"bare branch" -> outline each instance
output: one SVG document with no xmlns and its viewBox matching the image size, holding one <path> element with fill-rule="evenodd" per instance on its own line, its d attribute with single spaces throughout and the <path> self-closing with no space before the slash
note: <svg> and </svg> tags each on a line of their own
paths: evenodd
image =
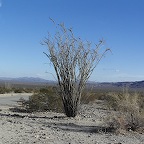
<svg viewBox="0 0 144 144">
<path fill-rule="evenodd" d="M 87 81 L 91 75 L 95 68 L 106 53 L 108 51 L 110 51 L 110 49 L 106 49 L 101 53 L 100 54 L 100 50 L 103 44 L 104 44 L 104 39 L 100 40 L 98 44 L 93 49 L 91 42 L 87 41 L 88 42 L 83 42 L 80 38 L 76 38 L 73 33 L 72 28 L 68 29 L 65 27 L 64 23 L 58 25 L 59 27 L 59 31 L 55 34 L 53 38 L 49 35 L 48 36 L 48 37 L 44 39 L 42 45 L 46 45 L 48 49 L 48 53 L 44 53 L 52 63 L 55 70 L 58 82 L 60 89 L 60 95 L 63 101 L 64 109 L 67 116 L 72 117 L 76 116 L 81 97 L 82 92 L 85 87 Z M 51 18 L 50 20 L 54 23 L 55 23 Z"/>
</svg>

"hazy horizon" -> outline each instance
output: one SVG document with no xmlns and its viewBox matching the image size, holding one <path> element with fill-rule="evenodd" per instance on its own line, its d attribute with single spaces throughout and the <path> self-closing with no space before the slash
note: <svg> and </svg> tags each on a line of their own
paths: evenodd
<svg viewBox="0 0 144 144">
<path fill-rule="evenodd" d="M 47 78 L 33 77 L 0 77 L 0 80 L 7 80 L 11 79 L 9 80 L 14 79 L 39 79 L 43 80 L 56 82 L 58 80 L 52 79 L 54 80 L 51 80 Z M 94 83 L 92 82 L 97 83 L 111 83 L 124 82 L 139 82 L 144 81 L 144 80 L 134 81 L 114 81 L 116 82 L 110 81 L 97 81 L 89 80 L 86 82 L 90 82 Z"/>
</svg>

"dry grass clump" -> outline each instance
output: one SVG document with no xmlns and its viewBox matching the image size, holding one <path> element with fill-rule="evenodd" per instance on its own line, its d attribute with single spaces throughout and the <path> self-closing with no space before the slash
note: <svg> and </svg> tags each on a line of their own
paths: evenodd
<svg viewBox="0 0 144 144">
<path fill-rule="evenodd" d="M 108 92 L 108 90 L 100 89 L 96 89 L 92 87 L 88 88 L 87 88 L 83 91 L 81 99 L 81 103 L 83 104 L 87 104 L 95 101 L 96 100 L 105 100 L 107 96 L 106 96 Z"/>
<path fill-rule="evenodd" d="M 142 116 L 138 114 L 126 113 L 123 112 L 118 114 L 114 113 L 110 116 L 106 118 L 106 122 L 108 125 L 109 126 L 115 129 L 117 131 L 115 132 L 120 132 L 124 130 L 125 131 L 135 131 L 140 133 L 144 133 L 144 120 L 143 116 Z"/>
<path fill-rule="evenodd" d="M 83 92 L 82 95 L 81 100 L 81 104 L 87 104 L 91 102 L 94 102 L 96 100 L 97 96 L 95 93 L 91 92 Z"/>
<path fill-rule="evenodd" d="M 108 104 L 108 106 L 109 108 L 119 112 L 119 114 L 117 115 L 112 116 L 111 120 L 111 124 L 118 129 L 130 130 L 135 131 L 141 131 L 141 133 L 144 129 L 144 109 L 142 104 L 141 103 L 144 99 L 141 95 L 135 92 L 136 93 L 129 92 L 128 89 L 125 89 L 123 92 L 118 94 L 114 93 L 109 93 L 106 99 Z"/>
</svg>

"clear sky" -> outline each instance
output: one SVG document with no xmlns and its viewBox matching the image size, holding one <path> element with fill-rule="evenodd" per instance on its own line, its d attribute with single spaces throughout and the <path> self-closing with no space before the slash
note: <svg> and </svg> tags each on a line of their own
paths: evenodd
<svg viewBox="0 0 144 144">
<path fill-rule="evenodd" d="M 73 27 L 73 31 L 76 36 L 80 37 L 84 40 L 88 40 L 97 43 L 99 39 L 104 38 L 106 42 L 105 47 L 111 48 L 112 54 L 108 53 L 99 64 L 90 78 L 90 80 L 98 82 L 134 81 L 144 80 L 144 0 L 0 0 L 0 77 L 38 77 L 53 80 L 54 76 L 50 73 L 54 73 L 53 69 L 45 55 L 44 56 L 43 51 L 47 52 L 47 48 L 41 45 L 40 43 L 47 34 L 47 32 L 54 33 L 53 25 L 49 19 L 49 17 L 53 18 L 58 23 L 64 22 L 67 27 Z"/>
</svg>

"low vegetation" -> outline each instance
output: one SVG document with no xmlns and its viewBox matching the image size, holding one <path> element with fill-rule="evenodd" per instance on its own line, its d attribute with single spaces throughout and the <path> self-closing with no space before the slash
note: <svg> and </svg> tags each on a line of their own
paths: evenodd
<svg viewBox="0 0 144 144">
<path fill-rule="evenodd" d="M 40 89 L 35 91 L 33 95 L 29 97 L 29 100 L 20 99 L 18 102 L 20 107 L 19 108 L 21 109 L 17 109 L 18 111 L 33 112 L 40 112 L 49 111 L 60 112 L 64 112 L 64 110 L 61 97 L 60 98 L 57 92 L 57 87 L 51 86 L 47 87 L 41 88 Z M 92 102 L 99 98 L 104 94 L 100 92 L 102 91 L 94 92 L 92 91 L 88 93 L 86 89 L 82 94 L 81 103 L 82 104 L 89 104 L 87 103 Z"/>
<path fill-rule="evenodd" d="M 13 109 L 13 111 L 17 111 L 22 112 L 20 111 L 27 112 L 41 112 L 50 111 L 59 112 L 63 112 L 62 103 L 61 99 L 58 96 L 55 89 L 57 88 L 55 87 L 50 86 L 48 87 L 42 88 L 36 91 L 35 91 L 33 95 L 29 97 L 29 100 L 20 99 L 18 102 L 19 103 L 19 107 Z"/>
<path fill-rule="evenodd" d="M 135 131 L 144 132 L 144 104 L 143 106 L 144 100 L 144 96 L 143 92 L 134 92 L 127 89 L 125 89 L 122 91 L 109 92 L 106 90 L 95 90 L 85 89 L 85 90 L 82 94 L 81 104 L 88 104 L 93 102 L 98 99 L 100 100 L 104 100 L 106 102 L 105 109 L 109 109 L 107 110 L 113 111 L 114 114 L 110 116 L 106 119 L 106 123 L 110 126 L 113 127 L 118 130 L 118 131 L 122 129 L 128 131 L 133 130 L 131 131 Z M 20 99 L 19 102 L 19 107 L 13 109 L 13 111 L 26 112 L 42 112 L 47 111 L 60 112 L 64 112 L 64 110 L 61 98 L 59 97 L 55 86 L 51 86 L 47 87 L 41 88 L 39 90 L 35 90 L 35 91 L 33 95 L 29 97 L 29 100 Z"/>
<path fill-rule="evenodd" d="M 129 89 L 126 89 L 122 91 L 124 92 L 118 93 L 109 93 L 105 96 L 105 100 L 106 100 L 108 105 L 107 105 L 109 109 L 111 109 L 120 113 L 115 114 L 109 118 L 111 125 L 117 128 L 117 130 L 121 130 L 121 129 L 129 131 L 137 131 L 144 132 L 144 107 L 143 105 L 144 101 L 144 97 L 143 93 L 131 92 L 127 90 Z"/>
<path fill-rule="evenodd" d="M 10 93 L 11 91 L 12 90 L 4 87 L 0 87 L 0 94 Z"/>
<path fill-rule="evenodd" d="M 33 93 L 35 91 L 37 91 L 32 88 L 27 88 L 13 87 L 9 87 L 1 86 L 0 89 L 0 94 L 13 93 Z"/>
</svg>

